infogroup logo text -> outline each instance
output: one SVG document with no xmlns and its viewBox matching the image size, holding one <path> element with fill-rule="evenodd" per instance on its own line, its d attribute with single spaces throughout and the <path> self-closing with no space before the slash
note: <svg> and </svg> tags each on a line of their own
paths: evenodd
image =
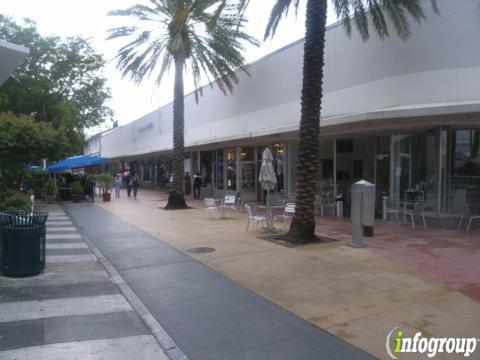
<svg viewBox="0 0 480 360">
<path fill-rule="evenodd" d="M 396 327 L 388 333 L 385 344 L 388 355 L 393 359 L 400 359 L 400 353 L 412 353 L 427 354 L 428 358 L 434 358 L 438 353 L 459 354 L 463 354 L 464 357 L 470 357 L 471 354 L 475 352 L 478 343 L 480 339 L 474 337 L 468 338 L 426 337 L 422 337 L 422 333 L 418 332 L 411 338 L 404 336 L 404 332 L 400 327 Z"/>
</svg>

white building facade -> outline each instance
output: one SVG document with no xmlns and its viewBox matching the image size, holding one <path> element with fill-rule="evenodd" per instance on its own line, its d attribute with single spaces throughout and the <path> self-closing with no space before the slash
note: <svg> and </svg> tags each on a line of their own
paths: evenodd
<svg viewBox="0 0 480 360">
<path fill-rule="evenodd" d="M 421 193 L 428 211 L 438 215 L 458 212 L 468 202 L 480 203 L 480 49 L 473 41 L 480 32 L 480 0 L 439 0 L 440 16 L 427 12 L 427 21 L 420 25 L 412 24 L 412 37 L 406 43 L 392 35 L 383 41 L 374 36 L 364 43 L 355 32 L 349 39 L 341 25 L 331 26 L 327 31 L 322 110 L 320 164 L 316 189 L 319 194 L 345 194 L 347 215 L 350 184 L 362 178 L 376 183 L 378 198 L 384 193 L 398 203 L 405 199 L 409 190 Z M 204 193 L 219 196 L 226 192 L 236 192 L 249 199 L 260 199 L 262 194 L 257 181 L 261 153 L 267 145 L 273 150 L 280 191 L 295 193 L 296 166 L 302 73 L 303 41 L 298 41 L 250 65 L 250 77 L 240 73 L 240 82 L 232 95 L 225 96 L 216 88 L 205 87 L 198 106 L 192 93 L 185 97 L 185 144 L 188 155 L 185 164 L 187 172 L 199 171 L 204 179 Z M 102 155 L 109 158 L 113 167 L 138 171 L 145 186 L 156 186 L 169 176 L 169 154 L 172 148 L 172 104 L 168 104 L 133 122 L 102 136 Z"/>
</svg>

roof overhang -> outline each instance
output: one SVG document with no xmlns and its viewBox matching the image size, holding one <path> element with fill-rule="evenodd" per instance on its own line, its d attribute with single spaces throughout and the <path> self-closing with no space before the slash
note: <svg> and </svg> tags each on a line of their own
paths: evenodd
<svg viewBox="0 0 480 360">
<path fill-rule="evenodd" d="M 15 70 L 25 59 L 29 53 L 29 49 L 25 47 L 0 40 L 0 85 L 2 85 L 7 79 Z"/>
</svg>

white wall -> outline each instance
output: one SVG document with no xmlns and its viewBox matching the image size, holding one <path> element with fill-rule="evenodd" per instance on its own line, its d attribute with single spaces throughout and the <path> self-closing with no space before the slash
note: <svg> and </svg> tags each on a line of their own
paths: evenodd
<svg viewBox="0 0 480 360">
<path fill-rule="evenodd" d="M 327 31 L 324 95 L 322 119 L 400 106 L 467 101 L 480 101 L 480 51 L 473 34 L 480 34 L 480 0 L 438 0 L 441 16 L 435 16 L 427 10 L 428 21 L 421 25 L 413 24 L 411 37 L 406 43 L 394 36 L 382 41 L 374 35 L 370 41 L 364 43 L 355 32 L 349 39 L 341 26 L 334 26 Z M 303 42 L 299 41 L 250 65 L 251 78 L 241 73 L 240 82 L 232 95 L 225 96 L 216 88 L 205 87 L 200 103 L 196 105 L 193 94 L 185 97 L 185 145 L 189 146 L 291 131 L 298 128 L 302 72 Z M 172 148 L 172 103 L 102 137 L 102 155 L 111 158 L 166 150 Z M 334 125 L 336 121 L 329 121 L 328 125 Z M 429 9 L 429 1 L 424 1 Z"/>
</svg>

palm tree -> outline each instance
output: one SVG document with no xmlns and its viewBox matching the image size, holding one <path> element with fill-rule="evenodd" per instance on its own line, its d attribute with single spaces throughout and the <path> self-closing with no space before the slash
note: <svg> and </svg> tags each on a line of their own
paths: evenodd
<svg viewBox="0 0 480 360">
<path fill-rule="evenodd" d="M 174 65 L 173 138 L 173 180 L 166 209 L 180 209 L 187 208 L 184 195 L 184 72 L 188 67 L 193 77 L 196 101 L 203 91 L 199 85 L 203 76 L 212 85 L 213 79 L 222 92 L 232 91 L 238 80 L 237 68 L 246 72 L 242 42 L 257 44 L 255 40 L 243 31 L 243 21 L 238 11 L 238 2 L 224 0 L 150 0 L 148 5 L 135 5 L 127 9 L 112 11 L 108 15 L 133 17 L 141 21 L 142 26 L 123 26 L 109 30 L 108 39 L 128 37 L 131 41 L 119 49 L 116 56 L 117 66 L 122 72 L 122 76 L 129 76 L 137 85 L 155 73 L 157 85 L 161 83 L 163 75 Z"/>
<path fill-rule="evenodd" d="M 316 240 L 315 235 L 314 200 L 317 171 L 319 164 L 318 160 L 322 91 L 327 8 L 327 0 L 307 0 L 306 9 L 306 15 L 303 68 L 303 82 L 301 96 L 301 114 L 299 136 L 299 145 L 297 165 L 297 182 L 296 211 L 287 236 L 287 241 L 299 243 L 306 243 Z M 350 35 L 353 23 L 364 41 L 368 40 L 371 26 L 382 39 L 389 36 L 389 26 L 387 20 L 390 20 L 398 36 L 405 40 L 410 36 L 409 16 L 418 23 L 426 18 L 421 4 L 422 0 L 331 0 L 337 17 L 342 20 L 346 32 Z M 283 16 L 287 15 L 292 6 L 298 11 L 300 0 L 276 0 L 271 12 L 265 33 L 265 39 L 273 36 Z M 240 6 L 240 15 L 243 13 L 250 0 L 242 0 Z M 433 10 L 438 13 L 436 0 L 430 0 Z"/>
</svg>

